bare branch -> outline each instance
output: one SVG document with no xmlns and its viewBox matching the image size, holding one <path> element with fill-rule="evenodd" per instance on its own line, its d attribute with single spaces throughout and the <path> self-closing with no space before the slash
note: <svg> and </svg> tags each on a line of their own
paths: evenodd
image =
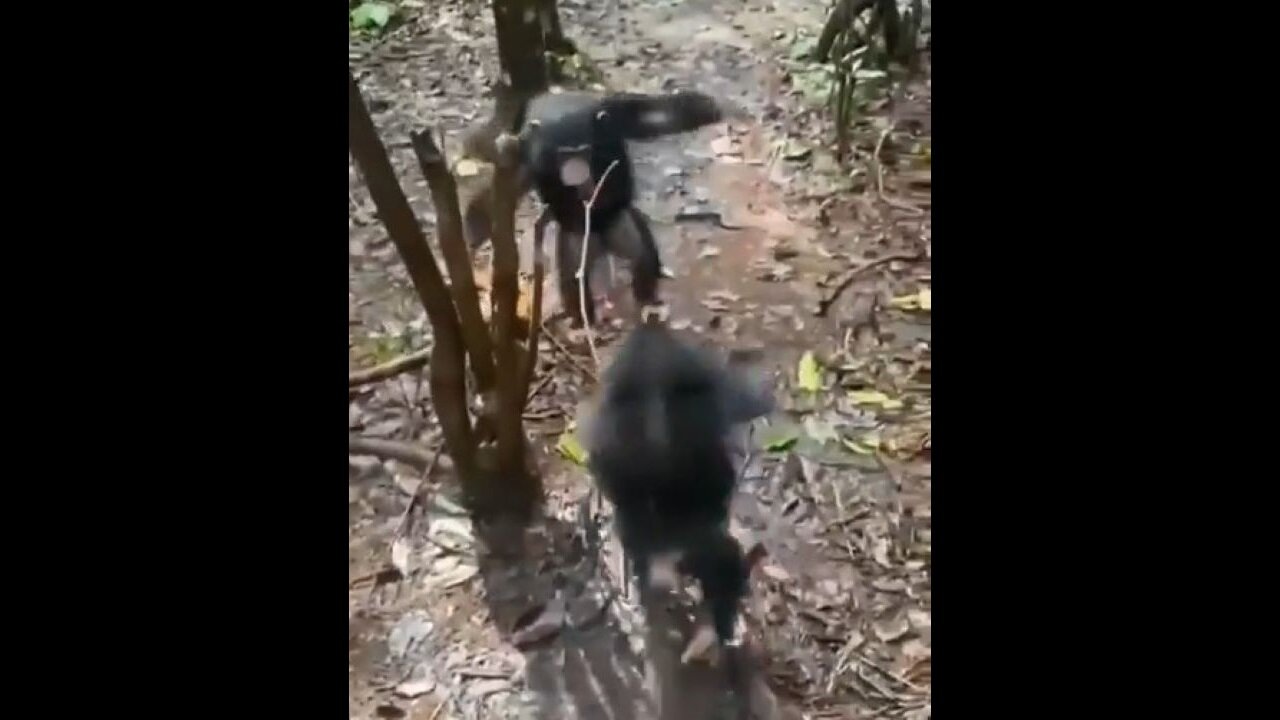
<svg viewBox="0 0 1280 720">
<path fill-rule="evenodd" d="M 526 393 L 526 403 L 533 397 L 527 392 L 532 383 L 539 355 L 539 345 L 541 324 L 543 293 L 543 284 L 545 269 L 543 250 L 545 231 L 552 217 L 551 207 L 547 206 L 540 214 L 534 224 L 533 260 L 534 264 L 530 325 L 527 335 L 527 349 L 520 386 Z"/>
<path fill-rule="evenodd" d="M 498 156 L 493 185 L 493 269 L 492 292 L 495 303 L 494 333 L 498 378 L 498 412 L 496 429 L 499 472 L 507 482 L 520 483 L 524 478 L 524 441 L 522 429 L 522 413 L 526 400 L 527 386 L 523 384 L 523 370 L 514 335 L 519 289 L 519 259 L 515 236 L 515 212 L 519 199 L 519 141 L 512 135 L 502 134 L 495 144 Z M 530 346 L 530 352 L 536 353 L 536 347 Z"/>
<path fill-rule="evenodd" d="M 352 388 L 381 381 L 405 372 L 417 369 L 427 364 L 431 353 L 431 349 L 424 349 L 391 360 L 363 370 L 359 370 L 349 374 L 349 387 Z"/>
<path fill-rule="evenodd" d="M 405 265 L 415 289 L 432 325 L 434 337 L 430 374 L 433 403 L 440 421 L 449 453 L 465 482 L 474 476 L 475 444 L 467 408 L 464 353 L 458 320 L 453 303 L 442 276 L 415 216 L 396 177 L 385 148 L 378 135 L 354 76 L 349 67 L 349 148 L 365 181 L 376 208 Z"/>
<path fill-rule="evenodd" d="M 483 393 L 494 387 L 495 375 L 492 344 L 480 309 L 470 253 L 463 235 L 456 183 L 446 164 L 443 156 L 429 132 L 419 131 L 411 134 L 411 143 L 418 160 L 421 171 L 428 183 L 437 217 L 437 239 L 448 268 L 454 303 L 456 307 L 477 387 L 477 392 Z"/>
<path fill-rule="evenodd" d="M 387 439 L 367 437 L 349 434 L 348 451 L 350 455 L 363 455 L 396 460 L 420 469 L 428 467 L 432 460 L 435 453 L 422 446 L 412 443 Z"/>
<path fill-rule="evenodd" d="M 817 44 L 811 56 L 814 61 L 825 62 L 838 35 L 850 27 L 854 18 L 875 4 L 876 0 L 838 0 L 822 30 Z"/>
</svg>

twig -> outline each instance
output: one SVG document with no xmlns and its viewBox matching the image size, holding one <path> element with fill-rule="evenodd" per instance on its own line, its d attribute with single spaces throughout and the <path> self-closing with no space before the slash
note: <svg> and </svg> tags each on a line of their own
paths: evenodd
<svg viewBox="0 0 1280 720">
<path fill-rule="evenodd" d="M 586 317 L 586 276 L 589 245 L 591 234 L 591 211 L 602 187 L 610 173 L 617 165 L 619 161 L 615 160 L 606 168 L 599 181 L 595 185 L 590 199 L 584 202 L 584 220 L 583 239 L 580 263 L 577 273 L 577 277 L 579 289 L 579 311 L 587 337 L 589 346 L 596 369 L 600 364 L 598 355 L 595 345 L 594 334 Z"/>
<path fill-rule="evenodd" d="M 533 254 L 534 265 L 533 272 L 533 281 L 529 326 L 527 334 L 525 365 L 522 370 L 520 387 L 528 389 L 532 381 L 539 356 L 539 334 L 542 324 L 543 285 L 545 272 L 543 250 L 546 228 L 552 218 L 550 206 L 545 206 L 534 223 Z M 526 395 L 526 406 L 546 383 L 545 378 L 535 391 Z M 557 232 L 563 232 L 557 225 Z"/>
<path fill-rule="evenodd" d="M 543 334 L 550 339 L 553 343 L 576 367 L 593 380 L 598 380 L 596 372 L 582 363 L 574 353 L 567 348 L 553 332 L 544 325 L 543 330 Z"/>
<path fill-rule="evenodd" d="M 391 360 L 366 369 L 360 370 L 349 374 L 349 388 L 370 384 L 393 377 L 402 373 L 417 369 L 427 364 L 431 353 L 431 349 L 423 349 Z"/>
<path fill-rule="evenodd" d="M 877 192 L 879 196 L 884 197 L 884 179 L 883 166 L 881 160 L 881 153 L 884 142 L 896 126 L 896 121 L 891 121 L 881 133 L 876 144 L 873 156 L 876 164 L 877 174 Z"/>
<path fill-rule="evenodd" d="M 882 195 L 880 200 L 891 206 L 908 212 L 914 215 L 919 216 L 925 215 L 926 211 L 918 207 L 907 202 L 888 195 Z"/>
<path fill-rule="evenodd" d="M 817 308 L 814 314 L 819 317 L 824 317 L 832 305 L 847 288 L 852 285 L 853 280 L 860 274 L 884 264 L 897 260 L 904 261 L 918 260 L 923 257 L 920 253 L 914 254 L 892 254 L 870 261 L 863 265 L 850 269 L 827 298 L 820 300 Z"/>
<path fill-rule="evenodd" d="M 856 657 L 865 664 L 878 671 L 886 677 L 899 683 L 917 692 L 925 693 L 925 688 L 919 686 L 903 677 L 899 676 L 885 668 L 862 653 L 855 653 Z"/>
<path fill-rule="evenodd" d="M 395 537 L 401 537 L 408 529 L 408 520 L 411 512 L 421 499 L 422 491 L 444 448 L 444 444 L 440 443 L 435 449 L 430 461 L 421 472 L 419 484 L 406 507 L 398 525 Z"/>
<path fill-rule="evenodd" d="M 531 390 L 526 399 L 526 404 L 532 401 L 549 383 L 553 376 L 552 374 L 548 373 L 539 381 L 538 385 Z"/>
<path fill-rule="evenodd" d="M 434 462 L 433 454 L 417 444 L 379 438 L 372 438 L 349 434 L 348 450 L 350 455 L 365 455 L 377 457 L 384 459 L 393 459 L 419 468 L 428 467 Z"/>
</svg>

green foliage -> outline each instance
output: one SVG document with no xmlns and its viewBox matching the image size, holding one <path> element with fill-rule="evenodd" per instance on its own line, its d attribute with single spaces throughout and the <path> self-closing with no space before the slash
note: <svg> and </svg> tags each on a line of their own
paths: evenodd
<svg viewBox="0 0 1280 720">
<path fill-rule="evenodd" d="M 369 1 L 360 4 L 350 11 L 349 21 L 351 30 L 361 33 L 375 33 L 384 31 L 397 13 L 398 9 L 390 3 Z"/>
</svg>

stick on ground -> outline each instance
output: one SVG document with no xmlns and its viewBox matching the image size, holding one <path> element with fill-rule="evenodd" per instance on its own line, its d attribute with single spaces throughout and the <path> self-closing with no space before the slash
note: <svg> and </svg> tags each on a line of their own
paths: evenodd
<svg viewBox="0 0 1280 720">
<path fill-rule="evenodd" d="M 351 388 L 373 383 L 425 366 L 430 358 L 430 349 L 424 349 L 405 355 L 366 369 L 354 372 L 349 375 L 349 384 Z"/>
<path fill-rule="evenodd" d="M 349 434 L 348 450 L 350 455 L 364 455 L 376 457 L 383 459 L 393 459 L 413 466 L 420 469 L 428 467 L 433 461 L 434 453 L 424 447 L 414 443 L 378 438 L 372 438 Z"/>
</svg>

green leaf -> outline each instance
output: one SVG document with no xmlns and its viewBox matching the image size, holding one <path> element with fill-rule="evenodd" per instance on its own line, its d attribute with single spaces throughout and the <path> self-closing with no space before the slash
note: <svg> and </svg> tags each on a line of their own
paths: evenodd
<svg viewBox="0 0 1280 720">
<path fill-rule="evenodd" d="M 898 399 L 894 399 L 881 392 L 874 390 L 863 390 L 859 391 L 849 391 L 848 396 L 855 404 L 878 405 L 887 410 L 895 410 L 903 408 L 903 402 Z"/>
<path fill-rule="evenodd" d="M 794 426 L 787 428 L 779 428 L 764 440 L 764 449 L 769 452 L 784 452 L 794 446 L 799 438 L 799 434 Z"/>
<path fill-rule="evenodd" d="M 560 437 L 555 448 L 563 457 L 580 466 L 585 466 L 589 455 L 574 433 L 570 432 L 565 432 Z"/>
<path fill-rule="evenodd" d="M 393 10 L 392 6 L 386 3 L 376 2 L 365 2 L 351 12 L 351 25 L 358 29 L 364 29 L 372 27 L 383 28 L 387 25 L 391 18 Z"/>
<path fill-rule="evenodd" d="M 874 455 L 881 445 L 880 432 L 874 431 L 857 440 L 845 438 L 840 438 L 840 442 L 848 449 L 853 452 L 860 455 Z"/>
<path fill-rule="evenodd" d="M 840 440 L 839 436 L 830 422 L 820 419 L 811 415 L 805 417 L 803 421 L 803 426 L 807 435 L 812 439 L 820 444 L 823 444 L 830 440 Z"/>
<path fill-rule="evenodd" d="M 798 384 L 800 388 L 809 392 L 819 392 L 822 388 L 822 374 L 815 357 L 812 351 L 806 351 L 799 361 L 797 376 Z"/>
</svg>

